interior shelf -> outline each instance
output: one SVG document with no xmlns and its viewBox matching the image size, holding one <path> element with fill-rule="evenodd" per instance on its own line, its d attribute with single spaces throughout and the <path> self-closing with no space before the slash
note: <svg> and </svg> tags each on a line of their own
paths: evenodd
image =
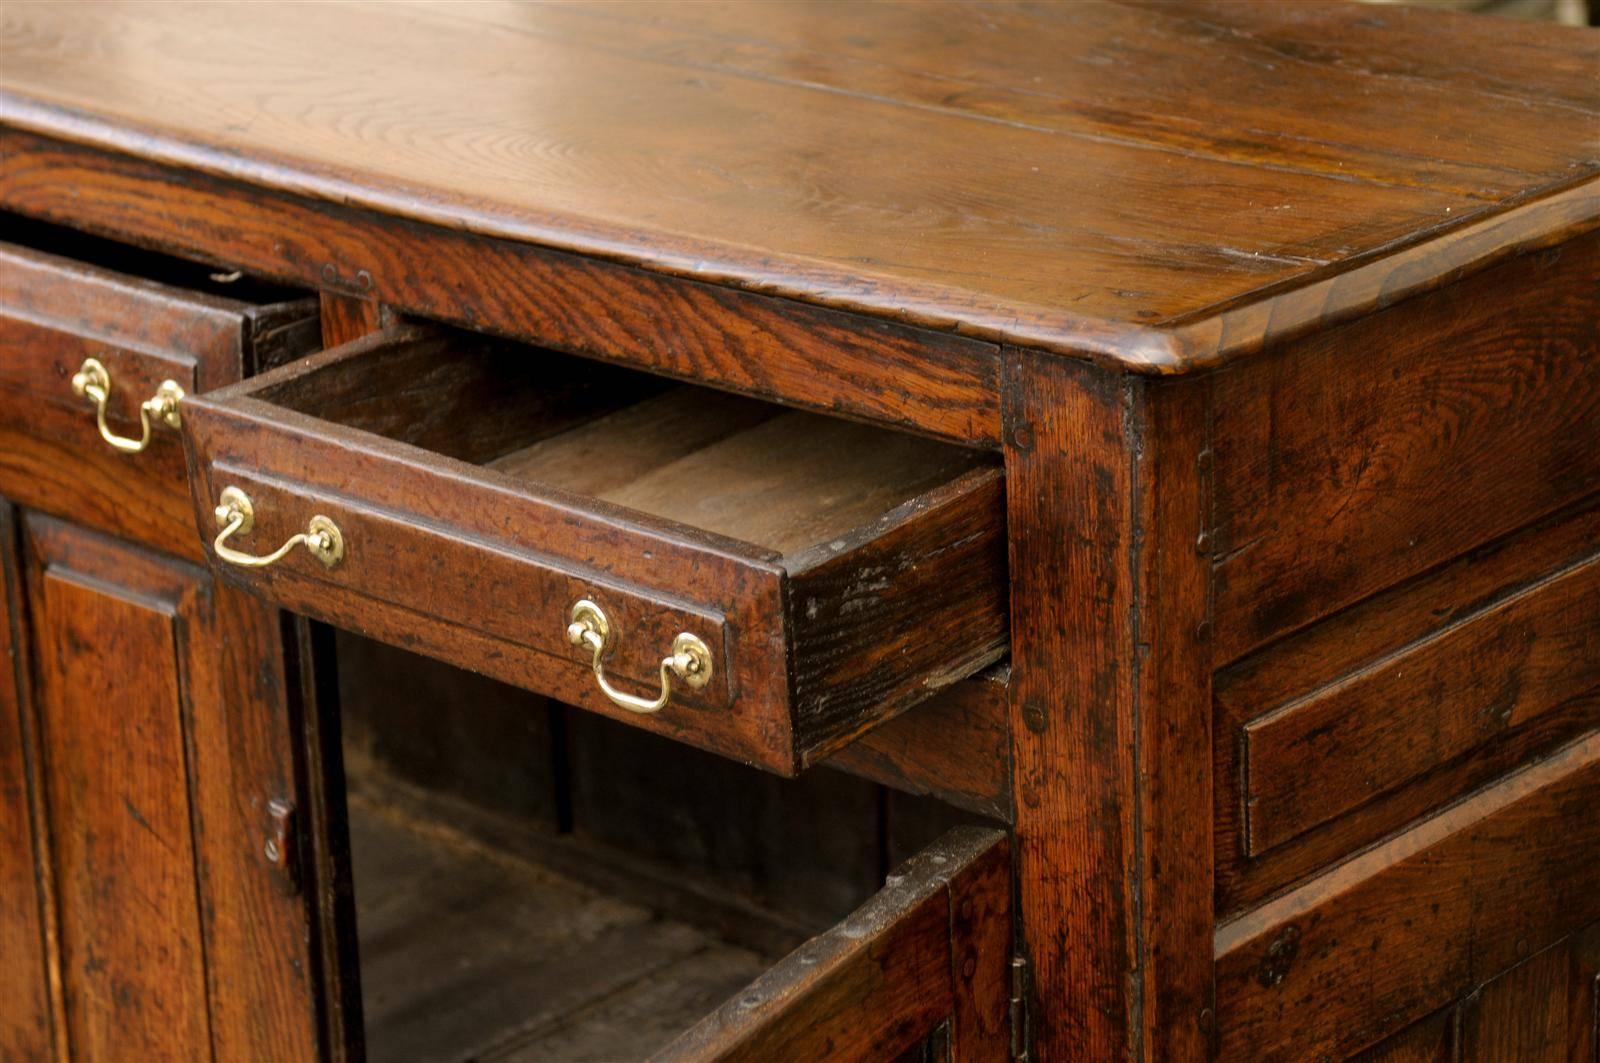
<svg viewBox="0 0 1600 1063">
<path fill-rule="evenodd" d="M 353 793 L 349 809 L 368 1058 L 378 1063 L 462 1063 L 469 1060 L 578 1063 L 644 1059 L 752 980 L 776 959 L 729 943 L 704 930 L 571 880 L 536 864 L 482 846 L 440 824 L 412 819 Z"/>
</svg>

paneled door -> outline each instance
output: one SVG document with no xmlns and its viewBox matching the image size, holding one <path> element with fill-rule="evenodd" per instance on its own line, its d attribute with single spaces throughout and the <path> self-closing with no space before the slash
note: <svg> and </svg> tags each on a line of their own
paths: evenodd
<svg viewBox="0 0 1600 1063">
<path fill-rule="evenodd" d="M 49 516 L 0 507 L 0 529 L 6 533 L 9 604 L 5 637 L 14 651 L 16 680 L 0 702 L 0 824 L 8 834 L 0 882 L 6 901 L 0 934 L 7 951 L 0 1017 L 0 1055 L 37 1058 L 50 1042 L 57 1059 L 312 1059 L 319 1055 L 318 972 L 310 852 L 299 812 L 304 772 L 295 770 L 306 731 L 278 612 L 218 584 L 204 569 Z M 32 846 L 11 843 L 31 824 Z M 26 962 L 11 964 L 14 947 Z"/>
</svg>

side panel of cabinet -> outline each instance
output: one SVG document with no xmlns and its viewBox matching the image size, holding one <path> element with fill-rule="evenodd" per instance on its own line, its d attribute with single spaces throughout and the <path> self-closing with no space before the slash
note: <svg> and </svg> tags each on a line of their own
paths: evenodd
<svg viewBox="0 0 1600 1063">
<path fill-rule="evenodd" d="M 284 654 L 274 612 L 213 584 L 205 571 L 54 519 L 28 514 L 23 521 L 23 569 L 41 753 L 37 784 L 49 829 L 66 1034 L 71 1055 L 84 1058 L 311 1059 L 319 1052 L 308 906 L 294 878 L 297 845 L 291 818 L 274 859 L 265 846 L 276 830 L 273 812 L 293 805 L 296 735 L 284 674 Z"/>
<path fill-rule="evenodd" d="M 1462 1003 L 1460 1010 L 1460 1063 L 1493 1063 L 1508 1059 L 1522 1063 L 1594 1063 L 1600 1047 L 1597 1043 L 1597 991 L 1600 987 L 1600 922 L 1494 979 Z"/>
<path fill-rule="evenodd" d="M 15 509 L 0 499 L 0 1059 L 46 1059 L 51 1053 L 49 974 L 44 898 L 39 877 L 42 865 L 31 812 L 28 744 L 32 721 L 23 715 L 29 705 L 18 662 L 25 651 L 25 633 L 21 628 L 19 573 L 15 564 Z"/>
</svg>

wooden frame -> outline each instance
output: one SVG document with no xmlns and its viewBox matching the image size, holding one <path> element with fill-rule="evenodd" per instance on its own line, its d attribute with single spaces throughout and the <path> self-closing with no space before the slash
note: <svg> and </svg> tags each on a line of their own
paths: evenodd
<svg viewBox="0 0 1600 1063">
<path fill-rule="evenodd" d="M 84 65 L 101 28 L 60 15 L 0 93 L 0 207 L 318 289 L 324 340 L 345 343 L 411 316 L 443 322 L 605 362 L 1001 454 L 1005 475 L 941 498 L 996 538 L 1003 495 L 1009 574 L 1010 669 L 964 682 L 856 743 L 859 719 L 775 738 L 746 720 L 703 743 L 789 773 L 815 758 L 1012 823 L 1011 855 L 977 845 L 990 901 L 1013 861 L 1015 942 L 986 922 L 984 1014 L 998 1012 L 992 957 L 1014 944 L 1031 969 L 1035 1056 L 1157 1060 L 1447 1050 L 1463 1057 L 1524 1049 L 1507 1016 L 1554 984 L 1570 1054 L 1594 1050 L 1598 840 L 1582 813 L 1598 801 L 1593 529 L 1600 482 L 1600 173 L 1578 129 L 1595 114 L 1592 41 L 1412 12 L 1214 4 L 1085 7 L 1083 64 L 1059 64 L 1039 9 L 998 7 L 981 71 L 900 20 L 910 8 L 869 8 L 865 32 L 795 52 L 759 23 L 712 35 L 688 12 L 608 24 L 566 7 L 540 25 L 449 23 L 427 12 L 372 54 L 376 62 L 475 37 L 451 61 L 572 48 L 705 140 L 673 172 L 632 182 L 615 149 L 658 145 L 636 106 L 587 111 L 616 184 L 572 166 L 540 186 L 497 149 L 558 130 L 491 83 L 465 97 L 500 123 L 474 129 L 485 156 L 451 174 L 465 113 L 444 134 L 347 97 L 307 104 L 324 69 L 260 90 L 316 113 L 248 129 L 259 86 L 198 81 L 211 46 L 156 19 L 134 29 L 181 39 L 168 62 L 122 70 L 124 99 Z M 273 497 L 344 506 L 348 481 L 376 471 L 394 497 L 350 509 L 359 532 L 425 571 L 433 557 L 458 592 L 483 574 L 520 588 L 536 550 L 573 520 L 597 536 L 562 555 L 573 568 L 589 546 L 631 543 L 682 582 L 699 575 L 716 590 L 687 603 L 654 587 L 651 643 L 687 623 L 762 647 L 740 683 L 787 684 L 800 672 L 781 647 L 810 632 L 774 559 L 733 544 L 492 484 L 506 510 L 459 520 L 437 487 L 473 472 L 274 410 L 250 382 L 193 404 L 191 483 L 202 525 L 225 477 Z M 844 932 L 815 945 L 816 978 L 782 970 L 747 1009 L 726 1008 L 691 1046 L 727 1056 L 839 1030 L 832 994 L 901 962 L 920 998 L 888 1001 L 852 1049 L 899 1053 L 962 1005 L 951 970 L 957 880 L 923 868 L 855 928 L 938 945 L 887 959 Z M 515 591 L 476 627 L 465 606 L 387 600 L 360 615 L 376 636 L 567 697 L 570 677 L 524 645 Z M 329 830 L 314 840 L 327 1054 L 352 1048 L 338 844 Z M 838 166 L 813 164 L 817 141 L 723 141 L 705 114 L 744 115 L 745 94 L 838 134 Z M 251 584 L 303 614 L 348 621 L 360 611 L 292 567 Z M 738 168 L 776 178 L 723 213 L 707 208 L 701 176 Z M 340 817 L 332 766 L 315 762 L 316 731 L 304 782 L 321 823 Z M 1000 591 L 987 597 L 971 671 L 1005 638 Z M 940 520 L 901 513 L 918 561 L 938 555 Z M 925 677 L 926 653 L 881 700 L 892 714 Z M 914 157 L 927 171 L 877 183 L 883 159 Z M 999 1037 L 968 1043 L 956 1022 L 954 1053 L 1000 1057 Z M 251 447 L 288 425 L 304 430 L 261 462 Z M 1336 93 L 1360 93 L 1372 106 L 1329 116 Z M 870 54 L 887 40 L 914 42 L 895 64 Z M 627 581 L 647 583 L 636 556 L 615 563 Z M 173 114 L 171 85 L 205 104 Z"/>
</svg>

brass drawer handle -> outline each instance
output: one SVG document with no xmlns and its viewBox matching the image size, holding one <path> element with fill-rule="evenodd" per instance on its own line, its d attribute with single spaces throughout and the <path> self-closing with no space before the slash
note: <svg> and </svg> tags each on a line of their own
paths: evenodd
<svg viewBox="0 0 1600 1063">
<path fill-rule="evenodd" d="M 600 689 L 613 703 L 637 713 L 646 714 L 657 712 L 667 704 L 672 692 L 672 681 L 675 676 L 691 689 L 702 689 L 711 679 L 713 668 L 711 653 L 703 641 L 689 632 L 680 632 L 673 641 L 671 653 L 662 659 L 660 666 L 661 694 L 653 700 L 628 694 L 612 687 L 604 676 L 602 657 L 609 644 L 612 629 L 603 611 L 593 602 L 585 599 L 573 604 L 566 636 L 572 644 L 589 648 L 592 653 L 592 668 Z"/>
<path fill-rule="evenodd" d="M 111 377 L 103 363 L 92 357 L 86 359 L 71 380 L 72 391 L 80 397 L 87 398 L 95 404 L 98 429 L 103 440 L 117 450 L 129 453 L 139 453 L 147 448 L 152 438 L 152 420 L 173 429 L 181 428 L 179 404 L 186 394 L 174 380 L 165 380 L 159 385 L 155 394 L 139 406 L 143 434 L 137 439 L 117 435 L 111 431 L 106 422 L 106 408 L 112 389 Z"/>
<path fill-rule="evenodd" d="M 254 526 L 253 505 L 247 495 L 236 486 L 229 486 L 222 491 L 219 504 L 214 511 L 216 522 L 222 528 L 213 543 L 214 550 L 221 559 L 235 565 L 256 568 L 267 567 L 282 559 L 296 546 L 304 544 L 309 552 L 329 568 L 336 566 L 344 556 L 344 540 L 340 531 L 331 519 L 321 515 L 312 516 L 306 531 L 290 537 L 284 544 L 270 554 L 259 556 L 243 553 L 224 545 L 234 534 L 247 535 Z"/>
</svg>

